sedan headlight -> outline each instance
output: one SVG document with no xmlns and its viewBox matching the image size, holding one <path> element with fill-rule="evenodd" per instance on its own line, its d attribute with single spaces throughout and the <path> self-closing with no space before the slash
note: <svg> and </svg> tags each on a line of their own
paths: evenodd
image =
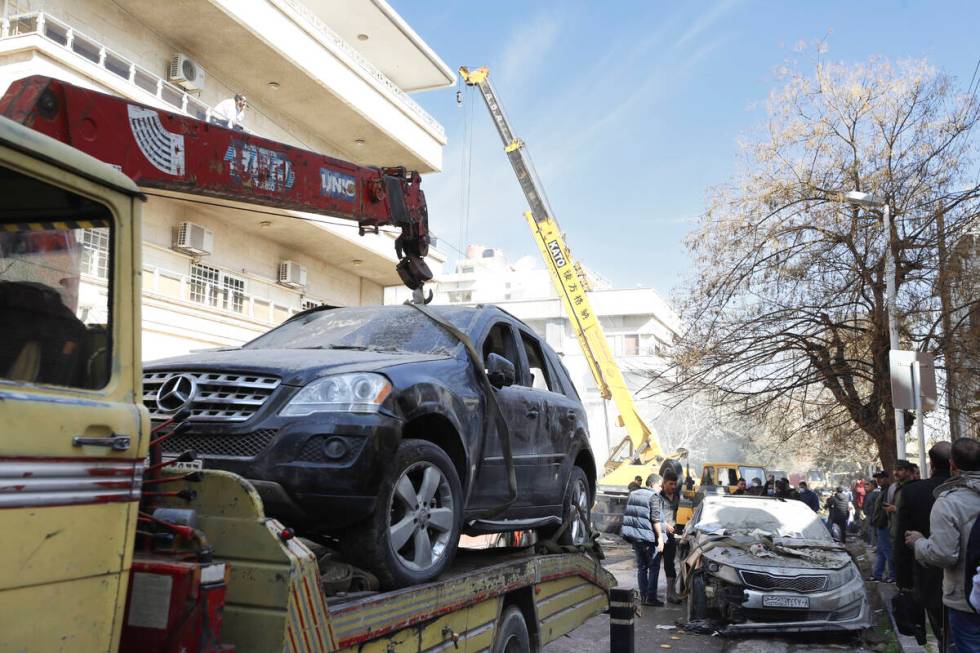
<svg viewBox="0 0 980 653">
<path fill-rule="evenodd" d="M 368 373 L 354 373 L 326 377 L 310 383 L 297 393 L 279 413 L 282 416 L 300 417 L 320 412 L 339 412 L 370 413 L 378 411 L 382 403 L 391 391 L 391 384 L 383 375 Z"/>
</svg>

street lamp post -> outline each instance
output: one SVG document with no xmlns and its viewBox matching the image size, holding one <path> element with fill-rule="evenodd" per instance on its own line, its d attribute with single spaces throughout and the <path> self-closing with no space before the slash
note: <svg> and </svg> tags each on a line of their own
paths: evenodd
<svg viewBox="0 0 980 653">
<path fill-rule="evenodd" d="M 850 191 L 843 196 L 848 204 L 882 209 L 883 216 L 883 225 L 886 236 L 885 270 L 886 282 L 886 303 L 890 342 L 890 349 L 899 350 L 899 335 L 896 304 L 895 265 L 891 244 L 891 224 L 890 207 L 887 202 L 876 198 L 869 193 L 857 191 Z M 904 414 L 903 410 L 895 408 L 895 425 L 897 458 L 902 460 L 906 458 Z"/>
</svg>

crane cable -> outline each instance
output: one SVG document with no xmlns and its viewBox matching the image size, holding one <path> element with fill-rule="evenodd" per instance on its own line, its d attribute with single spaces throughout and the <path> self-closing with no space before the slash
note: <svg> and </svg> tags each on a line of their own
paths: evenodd
<svg viewBox="0 0 980 653">
<path fill-rule="evenodd" d="M 471 198 L 472 158 L 473 131 L 472 122 L 472 108 L 473 104 L 470 100 L 472 95 L 473 87 L 467 87 L 467 97 L 465 102 L 461 91 L 457 89 L 456 98 L 457 104 L 463 109 L 463 130 L 460 163 L 460 218 L 458 236 L 459 250 L 464 259 L 468 238 Z"/>
</svg>

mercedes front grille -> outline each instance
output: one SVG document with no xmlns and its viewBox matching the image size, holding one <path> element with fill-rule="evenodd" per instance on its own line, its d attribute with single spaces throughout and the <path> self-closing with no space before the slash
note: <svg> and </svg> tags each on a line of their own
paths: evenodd
<svg viewBox="0 0 980 653">
<path fill-rule="evenodd" d="M 196 422 L 244 422 L 254 415 L 265 403 L 280 384 L 280 378 L 247 373 L 237 373 L 186 371 L 158 371 L 145 373 L 143 377 L 143 400 L 153 419 L 165 419 L 182 408 L 189 408 L 191 412 L 190 420 Z"/>
</svg>

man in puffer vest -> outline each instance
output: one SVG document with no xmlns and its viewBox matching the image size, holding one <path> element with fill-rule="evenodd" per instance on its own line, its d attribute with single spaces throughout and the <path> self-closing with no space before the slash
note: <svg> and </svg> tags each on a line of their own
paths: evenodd
<svg viewBox="0 0 980 653">
<path fill-rule="evenodd" d="M 661 555 L 664 547 L 663 528 L 663 514 L 659 495 L 661 482 L 661 476 L 652 473 L 646 480 L 646 486 L 633 491 L 629 495 L 623 518 L 621 533 L 622 538 L 632 544 L 636 559 L 639 591 L 643 605 L 656 606 L 664 606 L 663 602 L 657 599 L 657 583 Z"/>
</svg>

